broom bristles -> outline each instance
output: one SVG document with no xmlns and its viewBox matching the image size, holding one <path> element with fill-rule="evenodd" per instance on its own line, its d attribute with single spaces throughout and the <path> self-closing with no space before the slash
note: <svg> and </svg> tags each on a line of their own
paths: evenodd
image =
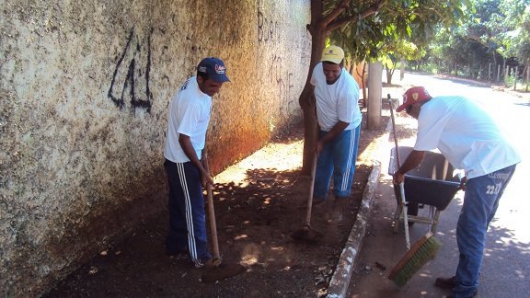
<svg viewBox="0 0 530 298">
<path fill-rule="evenodd" d="M 411 248 L 392 270 L 388 277 L 391 280 L 400 287 L 404 286 L 412 277 L 425 263 L 433 258 L 442 245 L 440 241 L 429 232 L 414 244 Z"/>
</svg>

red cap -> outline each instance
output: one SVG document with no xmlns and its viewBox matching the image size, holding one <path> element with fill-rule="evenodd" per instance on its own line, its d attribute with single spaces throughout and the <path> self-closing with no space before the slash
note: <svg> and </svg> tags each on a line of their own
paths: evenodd
<svg viewBox="0 0 530 298">
<path fill-rule="evenodd" d="M 424 102 L 432 98 L 428 92 L 425 88 L 421 86 L 416 86 L 418 87 L 413 87 L 407 90 L 403 96 L 403 104 L 396 109 L 397 113 L 405 109 L 413 104 L 418 102 L 419 103 Z"/>
</svg>

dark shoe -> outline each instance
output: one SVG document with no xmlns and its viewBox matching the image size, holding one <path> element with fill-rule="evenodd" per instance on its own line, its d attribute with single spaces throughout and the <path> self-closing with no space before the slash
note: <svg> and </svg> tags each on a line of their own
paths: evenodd
<svg viewBox="0 0 530 298">
<path fill-rule="evenodd" d="M 195 263 L 195 268 L 199 269 L 200 268 L 209 268 L 214 266 L 214 258 L 207 258 L 209 259 L 205 259 L 197 260 Z"/>
<path fill-rule="evenodd" d="M 475 297 L 477 295 L 478 291 L 479 290 L 475 291 L 472 295 L 471 297 L 470 295 L 470 298 Z M 455 296 L 451 295 L 447 295 L 449 296 L 444 296 L 444 297 L 448 298 L 452 298 Z"/>
<path fill-rule="evenodd" d="M 456 280 L 455 276 L 453 276 L 449 278 L 443 278 L 441 277 L 436 279 L 435 282 L 435 286 L 446 289 L 452 289 L 456 284 Z"/>
<path fill-rule="evenodd" d="M 451 289 L 455 287 L 456 285 L 456 277 L 454 276 L 447 278 L 437 278 L 435 281 L 435 286 L 445 289 Z M 478 291 L 477 289 L 472 295 L 471 297 L 473 297 L 477 295 Z M 453 295 L 447 295 L 449 296 L 444 296 L 447 298 L 453 298 Z"/>
<path fill-rule="evenodd" d="M 189 253 L 187 249 L 181 250 L 170 250 L 166 249 L 166 255 L 167 255 L 178 260 L 189 258 Z"/>
</svg>

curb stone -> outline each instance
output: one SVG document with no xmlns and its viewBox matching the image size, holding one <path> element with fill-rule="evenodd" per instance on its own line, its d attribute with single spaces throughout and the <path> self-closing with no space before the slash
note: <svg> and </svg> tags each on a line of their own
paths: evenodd
<svg viewBox="0 0 530 298">
<path fill-rule="evenodd" d="M 334 273 L 329 284 L 327 294 L 327 298 L 340 298 L 345 297 L 349 286 L 353 271 L 356 265 L 363 240 L 365 236 L 369 213 L 371 209 L 374 196 L 379 183 L 379 179 L 381 171 L 381 166 L 379 152 L 381 150 L 376 150 L 376 155 L 373 160 L 371 173 L 368 179 L 367 184 L 363 193 L 363 197 L 357 217 L 344 248 L 339 259 Z M 381 140 L 387 139 L 392 127 L 389 120 L 385 132 L 376 145 L 379 149 Z"/>
</svg>

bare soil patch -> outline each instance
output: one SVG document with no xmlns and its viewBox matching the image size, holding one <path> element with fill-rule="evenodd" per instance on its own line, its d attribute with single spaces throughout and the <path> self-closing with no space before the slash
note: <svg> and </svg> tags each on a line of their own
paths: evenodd
<svg viewBox="0 0 530 298">
<path fill-rule="evenodd" d="M 325 295 L 328 284 L 348 236 L 354 223 L 365 186 L 371 171 L 371 151 L 376 150 L 370 143 L 385 133 L 388 117 L 384 116 L 378 129 L 366 130 L 363 123 L 358 162 L 350 199 L 336 202 L 332 199 L 313 208 L 312 226 L 326 235 L 323 240 L 315 244 L 295 241 L 289 236 L 304 225 L 310 177 L 300 175 L 303 140 L 303 130 L 301 126 L 294 127 L 255 154 L 217 176 L 214 195 L 219 245 L 224 263 L 242 263 L 248 269 L 244 274 L 213 283 L 204 283 L 199 280 L 204 269 L 195 269 L 187 260 L 166 256 L 164 248 L 168 217 L 166 212 L 149 222 L 138 223 L 138 228 L 121 242 L 110 246 L 54 288 L 46 297 L 255 297 L 316 297 Z"/>
</svg>

